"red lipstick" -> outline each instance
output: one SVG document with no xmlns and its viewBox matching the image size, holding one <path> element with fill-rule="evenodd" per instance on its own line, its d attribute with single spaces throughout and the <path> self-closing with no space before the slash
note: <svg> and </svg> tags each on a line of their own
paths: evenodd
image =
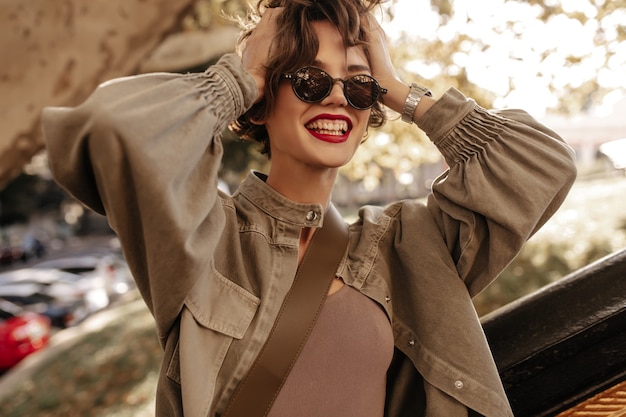
<svg viewBox="0 0 626 417">
<path fill-rule="evenodd" d="M 348 140 L 352 127 L 352 123 L 348 116 L 328 114 L 320 114 L 309 121 L 305 125 L 310 134 L 319 140 L 331 143 L 342 143 Z"/>
</svg>

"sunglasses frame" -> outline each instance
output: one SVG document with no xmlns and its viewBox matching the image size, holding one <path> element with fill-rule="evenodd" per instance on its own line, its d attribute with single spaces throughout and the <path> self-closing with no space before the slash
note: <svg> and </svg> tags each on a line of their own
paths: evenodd
<svg viewBox="0 0 626 417">
<path fill-rule="evenodd" d="M 340 78 L 334 78 L 323 69 L 315 66 L 305 66 L 291 73 L 286 73 L 282 75 L 282 78 L 290 80 L 292 89 L 297 98 L 306 103 L 318 103 L 320 102 L 329 96 L 336 82 L 341 82 L 344 96 L 350 106 L 358 110 L 366 110 L 374 106 L 380 97 L 387 93 L 388 90 L 382 87 L 375 78 L 368 74 L 355 74 L 344 79 Z M 327 92 L 319 100 L 310 100 L 300 95 L 297 90 L 296 83 L 299 78 L 298 73 L 310 69 L 318 70 L 327 77 L 331 82 Z M 356 106 L 347 94 L 347 85 L 354 77 L 366 77 L 373 82 L 377 90 L 370 105 L 365 107 Z"/>
</svg>

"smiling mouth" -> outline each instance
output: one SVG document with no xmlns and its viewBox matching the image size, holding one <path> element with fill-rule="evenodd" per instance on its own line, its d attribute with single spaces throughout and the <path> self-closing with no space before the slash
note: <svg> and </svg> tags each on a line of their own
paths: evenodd
<svg viewBox="0 0 626 417">
<path fill-rule="evenodd" d="M 309 123 L 304 126 L 311 131 L 321 135 L 342 136 L 346 134 L 349 130 L 349 125 L 347 121 L 343 120 L 318 119 Z"/>
</svg>

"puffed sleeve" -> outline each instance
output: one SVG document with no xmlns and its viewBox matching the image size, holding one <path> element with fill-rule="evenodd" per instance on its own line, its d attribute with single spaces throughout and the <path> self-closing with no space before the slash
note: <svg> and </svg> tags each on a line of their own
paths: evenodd
<svg viewBox="0 0 626 417">
<path fill-rule="evenodd" d="M 251 76 L 243 71 L 240 58 L 234 54 L 227 54 L 203 73 L 191 74 L 154 73 L 116 79 L 99 86 L 84 103 L 74 108 L 45 108 L 42 115 L 43 130 L 53 176 L 70 194 L 95 211 L 104 214 L 119 237 L 140 291 L 164 331 L 181 308 L 184 297 L 198 275 L 191 271 L 203 266 L 182 258 L 204 259 L 209 263 L 224 223 L 217 190 L 217 176 L 222 154 L 220 135 L 230 121 L 242 114 L 256 98 L 256 86 Z"/>
<path fill-rule="evenodd" d="M 419 119 L 419 126 L 430 138 L 442 154 L 449 168 L 445 173 L 435 180 L 428 202 L 428 207 L 434 218 L 455 261 L 459 275 L 465 282 L 472 296 L 484 289 L 513 259 L 527 240 L 551 217 L 563 201 L 576 177 L 576 169 L 573 151 L 558 135 L 535 120 L 526 112 L 519 110 L 487 111 L 455 89 L 450 89 Z"/>
</svg>

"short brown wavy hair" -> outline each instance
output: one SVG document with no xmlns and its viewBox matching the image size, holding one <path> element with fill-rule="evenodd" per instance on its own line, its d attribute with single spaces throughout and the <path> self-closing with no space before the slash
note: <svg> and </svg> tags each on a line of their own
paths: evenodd
<svg viewBox="0 0 626 417">
<path fill-rule="evenodd" d="M 361 26 L 361 16 L 371 11 L 383 1 L 349 0 L 259 0 L 255 8 L 243 23 L 245 27 L 239 42 L 243 45 L 266 8 L 284 7 L 283 11 L 279 16 L 277 22 L 278 30 L 272 43 L 271 54 L 266 65 L 264 97 L 261 101 L 255 104 L 229 126 L 231 130 L 242 138 L 259 142 L 261 146 L 260 153 L 270 155 L 269 136 L 265 126 L 253 123 L 254 120 L 264 120 L 271 113 L 282 74 L 292 72 L 313 62 L 317 54 L 319 43 L 311 22 L 330 21 L 339 31 L 346 47 L 361 45 L 366 46 L 366 34 Z M 381 102 L 377 102 L 371 110 L 368 126 L 379 127 L 386 122 L 386 114 Z M 366 55 L 369 61 L 369 55 L 365 47 Z"/>
</svg>

